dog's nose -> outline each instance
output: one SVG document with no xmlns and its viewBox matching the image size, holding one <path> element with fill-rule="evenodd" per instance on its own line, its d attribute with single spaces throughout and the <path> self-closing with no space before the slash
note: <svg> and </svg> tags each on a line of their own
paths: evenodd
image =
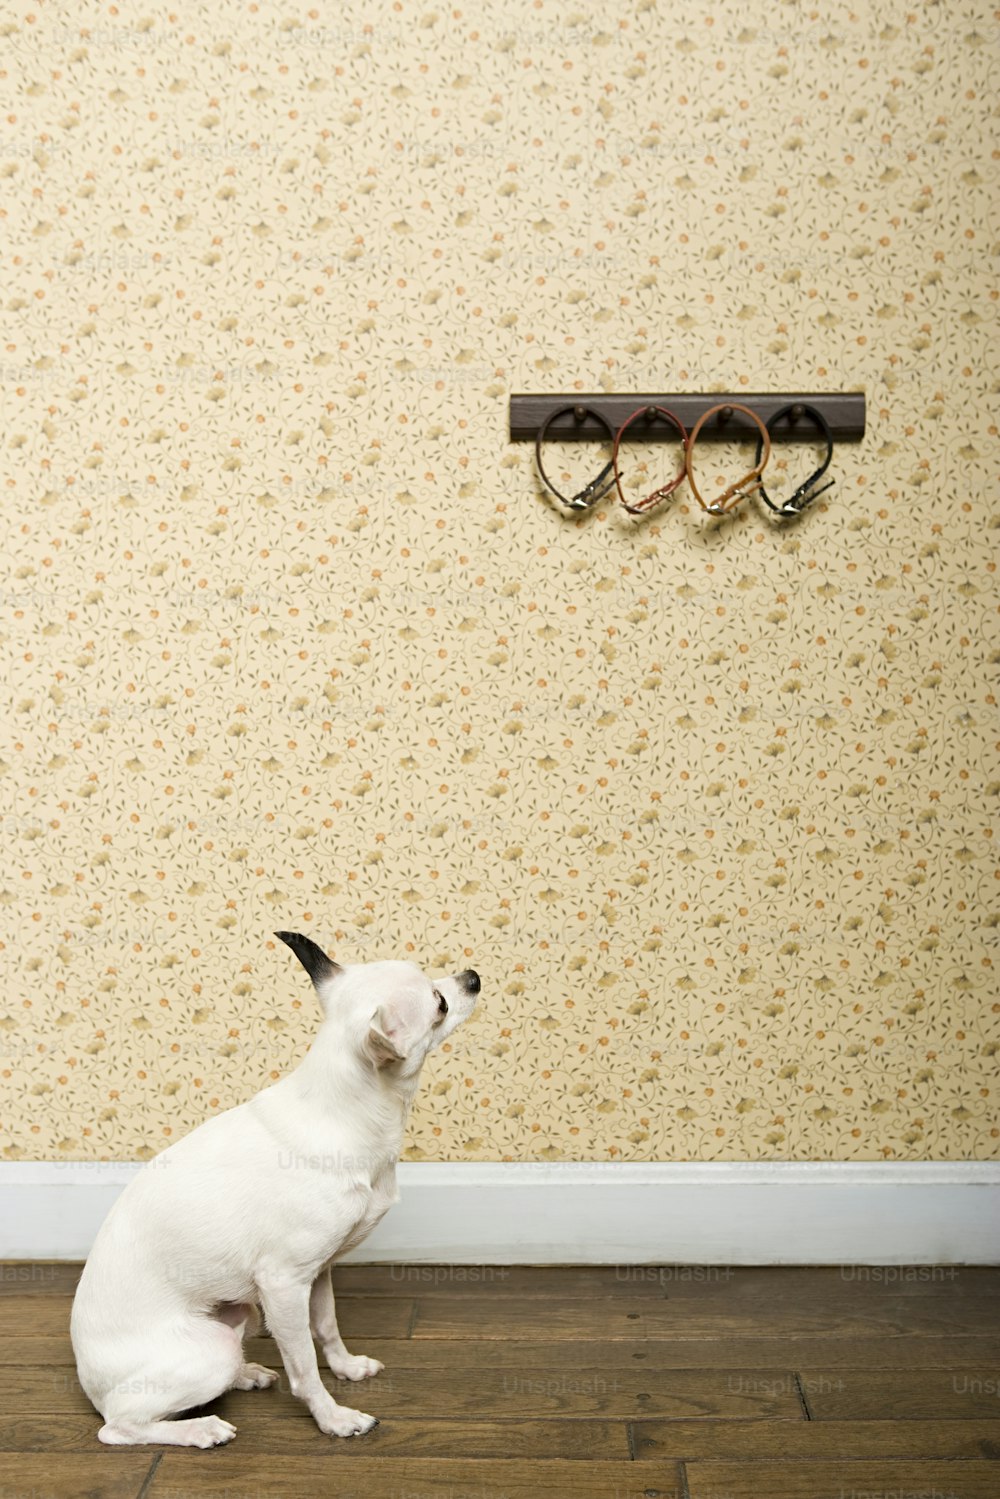
<svg viewBox="0 0 1000 1499">
<path fill-rule="evenodd" d="M 471 994 L 478 994 L 481 988 L 481 984 L 479 976 L 474 970 L 469 969 L 458 975 L 464 986 Z"/>
</svg>

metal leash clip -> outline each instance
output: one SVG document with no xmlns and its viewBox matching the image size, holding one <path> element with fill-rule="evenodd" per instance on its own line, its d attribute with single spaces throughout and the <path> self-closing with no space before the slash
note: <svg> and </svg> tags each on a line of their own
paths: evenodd
<svg viewBox="0 0 1000 1499">
<path fill-rule="evenodd" d="M 704 507 L 709 514 L 725 515 L 753 493 L 764 488 L 760 475 L 750 475 L 737 481 L 727 489 L 713 502 Z"/>
<path fill-rule="evenodd" d="M 564 502 L 571 510 L 587 510 L 600 501 L 615 486 L 615 477 L 613 471 L 613 464 L 609 461 L 597 476 L 586 486 L 570 499 Z"/>
<path fill-rule="evenodd" d="M 836 481 L 832 478 L 825 484 L 816 489 L 812 488 L 817 476 L 813 474 L 782 504 L 778 513 L 785 515 L 799 515 L 806 509 L 823 493 L 834 485 Z"/>
</svg>

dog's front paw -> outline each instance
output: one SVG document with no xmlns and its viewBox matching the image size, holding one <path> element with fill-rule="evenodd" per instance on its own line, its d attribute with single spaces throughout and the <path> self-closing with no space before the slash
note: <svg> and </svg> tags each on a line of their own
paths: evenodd
<svg viewBox="0 0 1000 1499">
<path fill-rule="evenodd" d="M 347 1355 L 333 1356 L 327 1355 L 328 1366 L 337 1378 L 354 1381 L 358 1381 L 375 1376 L 384 1369 L 384 1364 L 376 1359 L 363 1355 Z"/>
<path fill-rule="evenodd" d="M 319 1421 L 320 1428 L 327 1434 L 343 1437 L 350 1437 L 368 1432 L 379 1423 L 377 1418 L 354 1409 L 337 1405 L 335 1412 Z"/>
</svg>

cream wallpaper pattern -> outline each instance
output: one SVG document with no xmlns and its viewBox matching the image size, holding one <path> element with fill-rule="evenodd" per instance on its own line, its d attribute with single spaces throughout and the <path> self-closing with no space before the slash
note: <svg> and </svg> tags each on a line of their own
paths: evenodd
<svg viewBox="0 0 1000 1499">
<path fill-rule="evenodd" d="M 413 1159 L 960 1159 L 1000 1154 L 997 805 L 997 150 L 998 19 L 987 4 L 562 4 L 547 0 L 485 0 L 453 8 L 369 0 L 313 9 L 228 0 L 163 7 L 21 0 L 4 6 L 2 87 L 3 803 L 0 1147 L 8 1159 L 140 1159 L 282 1074 L 303 1055 L 318 1020 L 310 985 L 273 929 L 304 930 L 345 962 L 408 956 L 437 973 L 475 965 L 484 980 L 479 1014 L 427 1067 L 405 1147 Z M 800 523 L 781 529 L 753 502 L 722 522 L 703 517 L 686 488 L 645 520 L 609 501 L 580 521 L 544 498 L 529 445 L 507 441 L 510 391 L 865 390 L 868 436 L 835 452 L 835 486 Z M 673 472 L 674 447 L 629 448 L 636 495 Z M 598 464 L 593 447 L 554 451 L 553 469 L 582 483 Z M 808 469 L 812 448 L 775 451 L 787 481 Z M 740 450 L 714 448 L 704 472 L 736 475 Z"/>
</svg>

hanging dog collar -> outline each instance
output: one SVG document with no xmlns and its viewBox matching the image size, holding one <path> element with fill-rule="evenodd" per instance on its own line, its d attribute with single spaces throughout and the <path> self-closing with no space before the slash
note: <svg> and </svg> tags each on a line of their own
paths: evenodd
<svg viewBox="0 0 1000 1499">
<path fill-rule="evenodd" d="M 829 424 L 821 411 L 812 406 L 801 403 L 791 403 L 777 410 L 768 420 L 766 429 L 769 434 L 774 424 L 786 417 L 793 422 L 802 418 L 808 419 L 821 433 L 827 449 L 825 458 L 818 468 L 780 505 L 775 504 L 766 493 L 763 483 L 759 483 L 760 496 L 772 511 L 779 516 L 797 516 L 813 503 L 818 496 L 834 484 L 835 480 L 830 480 L 819 488 L 813 488 L 829 467 L 833 454 L 833 437 Z M 757 451 L 758 459 L 761 451 L 762 439 L 758 434 Z"/>
<path fill-rule="evenodd" d="M 612 462 L 614 470 L 614 479 L 622 505 L 630 514 L 642 514 L 667 497 L 683 482 L 687 472 L 687 456 L 689 440 L 687 430 L 677 416 L 667 408 L 659 406 L 638 407 L 621 426 L 615 436 Z M 677 429 L 682 441 L 682 460 L 680 470 L 670 482 L 651 492 L 636 504 L 629 504 L 622 489 L 618 464 L 619 448 L 624 434 L 633 423 L 642 417 L 650 426 L 657 417 L 665 419 Z"/>
<path fill-rule="evenodd" d="M 770 434 L 759 416 L 748 407 L 733 402 L 713 407 L 703 413 L 690 434 L 686 455 L 686 470 L 689 483 L 697 501 L 706 512 L 715 515 L 724 515 L 734 508 L 750 493 L 761 486 L 761 474 L 769 459 L 771 446 Z M 693 457 L 696 441 L 700 432 L 708 420 L 718 414 L 720 421 L 725 423 L 735 411 L 748 416 L 758 429 L 758 447 L 754 467 L 720 494 L 711 504 L 706 504 L 698 490 L 693 471 Z M 763 446 L 763 462 L 760 456 Z"/>
<path fill-rule="evenodd" d="M 568 405 L 552 412 L 537 432 L 535 448 L 536 463 L 539 475 L 550 492 L 567 508 L 574 511 L 586 511 L 592 509 L 609 491 L 615 483 L 613 459 L 609 461 L 592 481 L 570 498 L 565 497 L 550 481 L 545 471 L 542 460 L 542 445 L 548 429 L 554 420 L 568 413 L 572 414 L 575 422 L 582 423 L 588 415 L 592 417 L 604 427 L 610 440 L 614 443 L 615 434 L 611 426 L 601 414 L 592 408 L 581 405 Z"/>
</svg>

